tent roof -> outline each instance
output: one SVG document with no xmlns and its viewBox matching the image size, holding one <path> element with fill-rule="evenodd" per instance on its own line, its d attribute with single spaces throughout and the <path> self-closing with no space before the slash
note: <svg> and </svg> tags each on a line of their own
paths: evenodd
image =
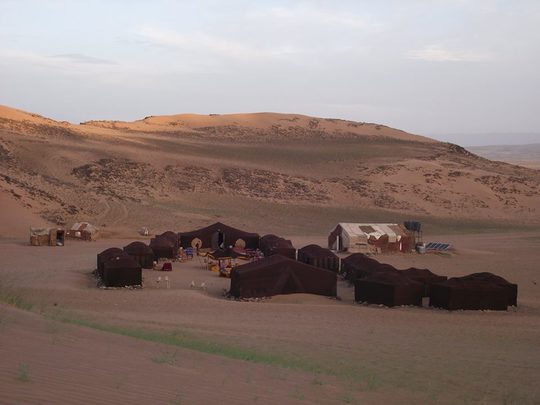
<svg viewBox="0 0 540 405">
<path fill-rule="evenodd" d="M 151 248 L 143 242 L 139 241 L 134 241 L 123 248 L 126 253 L 137 254 L 153 254 L 153 252 Z"/>
<path fill-rule="evenodd" d="M 181 232 L 179 236 L 193 234 L 213 232 L 221 231 L 226 233 L 231 232 L 237 233 L 249 236 L 259 237 L 259 234 L 255 233 L 246 232 L 242 230 L 226 225 L 220 222 L 217 222 L 213 224 L 196 230 L 185 232 Z"/>
<path fill-rule="evenodd" d="M 340 226 L 346 234 L 347 233 L 351 237 L 355 236 L 379 239 L 384 235 L 388 235 L 390 240 L 396 241 L 407 235 L 407 233 L 399 224 L 391 223 L 339 223 L 338 226 Z"/>
<path fill-rule="evenodd" d="M 98 229 L 93 225 L 87 222 L 76 222 L 70 229 L 70 230 L 75 231 L 86 231 L 90 233 L 94 233 L 98 231 Z"/>
</svg>

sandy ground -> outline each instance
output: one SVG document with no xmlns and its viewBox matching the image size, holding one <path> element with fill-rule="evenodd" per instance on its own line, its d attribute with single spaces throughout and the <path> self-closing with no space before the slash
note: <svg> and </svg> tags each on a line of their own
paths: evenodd
<svg viewBox="0 0 540 405">
<path fill-rule="evenodd" d="M 0 280 L 4 301 L 18 297 L 20 306 L 32 304 L 30 312 L 3 305 L 0 311 L 0 403 L 57 403 L 66 399 L 71 403 L 402 403 L 539 403 L 540 393 L 537 383 L 540 375 L 540 280 L 538 268 L 540 232 L 531 233 L 434 236 L 431 240 L 452 242 L 457 252 L 449 255 L 383 255 L 379 260 L 401 267 L 426 267 L 437 273 L 453 276 L 489 270 L 519 284 L 518 308 L 503 312 L 447 311 L 418 308 L 385 308 L 353 304 L 353 289 L 344 282 L 338 284 L 339 301 L 310 295 L 279 296 L 262 302 L 237 302 L 222 297 L 230 282 L 204 269 L 198 260 L 174 264 L 173 273 L 144 272 L 145 287 L 141 290 L 106 290 L 96 288 L 90 273 L 95 267 L 96 254 L 107 247 L 127 245 L 128 240 L 102 240 L 94 243 L 70 242 L 64 248 L 30 247 L 23 241 L 0 239 L 0 255 L 3 259 Z M 180 333 L 187 338 L 179 347 L 137 339 L 94 329 L 103 326 L 165 334 Z M 231 359 L 227 347 L 262 355 L 262 364 Z M 217 345 L 216 354 L 201 353 L 201 346 L 188 351 L 189 341 Z M 291 237 L 298 248 L 310 242 L 323 243 L 325 238 Z M 192 281 L 206 284 L 207 290 L 189 288 Z M 57 319 L 86 324 L 92 322 L 93 328 L 64 323 Z M 164 288 L 163 277 L 169 276 L 171 289 Z M 295 370 L 284 368 L 292 360 Z"/>
</svg>

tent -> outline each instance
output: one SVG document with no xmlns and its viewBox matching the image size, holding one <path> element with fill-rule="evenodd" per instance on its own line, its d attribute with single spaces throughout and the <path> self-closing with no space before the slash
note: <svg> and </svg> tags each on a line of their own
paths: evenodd
<svg viewBox="0 0 540 405">
<path fill-rule="evenodd" d="M 209 253 L 208 256 L 212 259 L 216 260 L 233 259 L 242 256 L 232 248 L 229 247 L 225 249 L 218 249 Z"/>
<path fill-rule="evenodd" d="M 102 279 L 103 278 L 104 266 L 105 262 L 117 257 L 126 256 L 126 254 L 123 250 L 119 248 L 113 247 L 114 248 L 109 248 L 97 254 L 97 272 L 98 276 Z"/>
<path fill-rule="evenodd" d="M 107 261 L 104 263 L 103 284 L 108 287 L 142 286 L 142 273 L 141 266 L 132 258 L 128 256 L 120 256 Z"/>
<path fill-rule="evenodd" d="M 65 246 L 65 230 L 62 228 L 38 228 L 30 227 L 30 244 L 33 246 Z"/>
<path fill-rule="evenodd" d="M 430 306 L 453 310 L 506 310 L 512 299 L 509 295 L 509 290 L 506 286 L 481 279 L 469 278 L 465 277 L 451 278 L 446 281 L 441 283 L 433 284 L 430 289 Z"/>
<path fill-rule="evenodd" d="M 339 223 L 331 232 L 328 237 L 328 248 L 335 251 L 346 251 L 352 253 L 369 253 L 400 252 L 409 252 L 414 248 L 415 240 L 413 233 L 402 226 L 397 224 L 383 223 Z"/>
<path fill-rule="evenodd" d="M 304 263 L 309 264 L 314 266 L 332 271 L 337 273 L 339 270 L 339 258 L 331 251 L 329 249 L 323 248 L 315 244 L 311 244 L 313 245 L 308 245 L 298 250 L 298 260 Z"/>
<path fill-rule="evenodd" d="M 437 283 L 443 282 L 447 280 L 447 276 L 441 276 L 434 273 L 427 269 L 420 269 L 412 267 L 407 269 L 397 271 L 401 274 L 415 281 L 419 282 L 423 284 L 425 288 L 425 296 L 429 296 L 429 290 L 431 285 Z"/>
<path fill-rule="evenodd" d="M 172 259 L 176 257 L 178 252 L 175 248 L 174 243 L 168 239 L 163 237 L 155 237 L 157 238 L 152 238 L 149 245 L 153 252 L 154 256 L 154 260 L 157 261 L 161 258 L 165 258 Z"/>
<path fill-rule="evenodd" d="M 179 239 L 179 235 L 176 233 L 172 231 L 167 231 L 159 235 L 156 235 L 156 237 L 162 237 L 168 240 L 173 243 L 176 250 L 178 250 L 180 246 Z"/>
<path fill-rule="evenodd" d="M 265 297 L 281 294 L 304 293 L 332 296 L 337 296 L 337 277 L 336 273 L 305 264 L 277 254 L 257 261 L 239 266 L 232 270 L 230 294 L 235 297 L 242 298 Z"/>
<path fill-rule="evenodd" d="M 475 273 L 462 277 L 462 279 L 469 280 L 476 280 L 494 284 L 504 287 L 507 291 L 509 300 L 507 305 L 517 306 L 518 285 L 509 282 L 505 279 L 492 273 L 486 272 L 481 272 L 479 273 Z"/>
<path fill-rule="evenodd" d="M 363 278 L 382 271 L 397 271 L 393 266 L 381 263 L 376 260 L 361 253 L 355 253 L 341 260 L 341 270 L 345 278 L 352 283 L 359 278 Z"/>
<path fill-rule="evenodd" d="M 204 249 L 214 249 L 223 248 L 231 246 L 236 246 L 249 249 L 258 249 L 260 236 L 256 233 L 250 233 L 231 227 L 219 222 L 218 222 L 207 227 L 188 232 L 179 233 L 180 239 L 180 245 L 185 248 L 190 247 Z"/>
<path fill-rule="evenodd" d="M 421 306 L 425 288 L 423 284 L 410 279 L 399 273 L 386 271 L 387 272 L 378 272 L 365 278 L 355 280 L 355 301 L 360 302 L 366 302 L 372 304 L 381 304 L 389 307 L 405 305 L 410 305 Z"/>
<path fill-rule="evenodd" d="M 483 310 L 485 309 L 496 310 L 506 310 L 508 305 L 517 305 L 517 294 L 518 286 L 509 282 L 503 278 L 494 274 L 487 272 L 475 273 L 462 277 L 449 279 L 447 282 L 432 285 L 430 297 L 432 306 L 439 307 L 451 310 L 458 309 Z"/>
<path fill-rule="evenodd" d="M 93 241 L 97 239 L 99 235 L 99 230 L 93 225 L 87 222 L 76 222 L 67 232 L 67 236 L 70 238 L 83 240 L 88 241 Z"/>
<path fill-rule="evenodd" d="M 268 234 L 261 237 L 260 242 L 260 250 L 263 252 L 264 256 L 270 256 L 275 254 L 279 254 L 283 256 L 288 257 L 292 259 L 296 259 L 296 248 L 293 246 L 291 241 L 272 234 Z"/>
<path fill-rule="evenodd" d="M 142 268 L 149 269 L 153 268 L 154 254 L 152 248 L 144 243 L 145 242 L 136 241 L 129 244 L 123 248 L 123 251 L 133 258 L 140 264 Z"/>
</svg>

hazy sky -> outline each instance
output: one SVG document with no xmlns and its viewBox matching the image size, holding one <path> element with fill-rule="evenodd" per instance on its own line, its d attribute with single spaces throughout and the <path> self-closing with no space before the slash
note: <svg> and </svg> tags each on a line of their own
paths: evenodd
<svg viewBox="0 0 540 405">
<path fill-rule="evenodd" d="M 540 142 L 540 98 L 540 0 L 497 0 L 277 1 L 239 1 L 35 0 L 0 0 L 0 103 L 24 109 L 57 119 L 75 122 L 92 119 L 137 119 L 145 116 L 186 112 L 215 113 L 269 111 L 298 113 L 379 123 L 468 145 L 488 143 L 481 136 L 466 138 L 459 134 L 484 133 L 509 134 L 488 136 L 495 143 Z"/>
</svg>

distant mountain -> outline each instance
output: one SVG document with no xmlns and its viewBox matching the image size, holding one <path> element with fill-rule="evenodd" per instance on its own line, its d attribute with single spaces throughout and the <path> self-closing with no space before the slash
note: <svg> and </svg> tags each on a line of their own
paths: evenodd
<svg viewBox="0 0 540 405">
<path fill-rule="evenodd" d="M 504 132 L 494 133 L 480 133 L 460 134 L 454 133 L 433 135 L 433 138 L 443 141 L 458 144 L 466 147 L 490 145 L 513 145 L 534 144 L 540 142 L 540 133 L 536 133 L 532 132 L 528 133 L 512 133 Z"/>
<path fill-rule="evenodd" d="M 498 145 L 484 146 L 468 147 L 467 149 L 478 155 L 492 160 L 505 162 L 531 168 L 536 169 L 540 169 L 540 143 L 534 143 L 536 144 L 518 145 Z"/>
</svg>

